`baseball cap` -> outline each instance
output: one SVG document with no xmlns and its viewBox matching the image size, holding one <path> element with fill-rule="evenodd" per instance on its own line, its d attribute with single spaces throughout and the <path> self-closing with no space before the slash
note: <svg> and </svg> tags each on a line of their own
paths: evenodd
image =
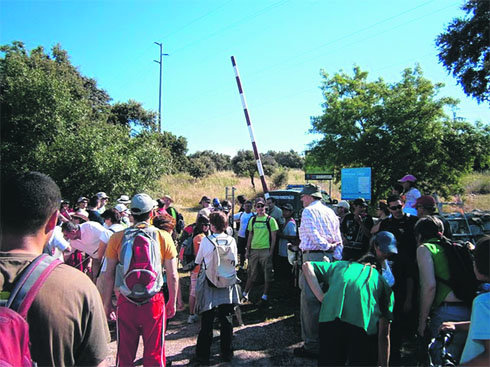
<svg viewBox="0 0 490 367">
<path fill-rule="evenodd" d="M 170 200 L 172 203 L 173 201 L 173 200 L 171 196 L 169 195 L 165 195 L 161 198 L 164 198 Z"/>
<path fill-rule="evenodd" d="M 265 198 L 259 197 L 256 199 L 255 200 L 255 204 L 262 203 L 262 204 L 266 204 L 265 200 L 263 199 Z"/>
<path fill-rule="evenodd" d="M 214 198 L 212 202 L 213 206 L 219 206 L 221 205 L 219 200 L 218 198 Z"/>
<path fill-rule="evenodd" d="M 316 185 L 312 184 L 309 184 L 305 185 L 300 193 L 300 195 L 309 195 L 315 198 L 317 198 L 322 199 L 322 195 L 320 187 Z"/>
<path fill-rule="evenodd" d="M 141 194 L 137 194 L 132 198 L 131 203 L 131 210 L 132 214 L 136 214 L 136 215 L 150 212 L 155 206 L 155 200 L 154 200 L 148 195 L 144 193 L 139 193 Z"/>
<path fill-rule="evenodd" d="M 121 213 L 122 212 L 126 211 L 127 209 L 126 205 L 125 205 L 121 203 L 117 204 L 114 208 L 116 210 Z"/>
<path fill-rule="evenodd" d="M 295 210 L 294 209 L 293 206 L 289 203 L 285 203 L 281 208 L 284 210 L 291 211 L 291 212 Z"/>
<path fill-rule="evenodd" d="M 367 207 L 368 205 L 365 200 L 364 198 L 358 198 L 354 200 L 353 205 Z"/>
<path fill-rule="evenodd" d="M 376 234 L 373 238 L 374 243 L 378 246 L 383 253 L 388 254 L 397 254 L 398 252 L 396 244 L 397 242 L 395 236 L 390 232 L 385 231 L 381 231 Z"/>
<path fill-rule="evenodd" d="M 129 204 L 131 201 L 128 195 L 121 195 L 117 200 L 118 203 L 123 204 Z"/>
<path fill-rule="evenodd" d="M 416 177 L 410 174 L 408 174 L 402 177 L 402 178 L 397 181 L 399 182 L 415 182 L 417 180 Z"/>
<path fill-rule="evenodd" d="M 434 198 L 432 196 L 428 195 L 423 195 L 416 199 L 416 203 L 411 206 L 416 209 L 417 205 L 421 205 L 425 208 L 433 208 L 436 206 L 436 202 Z"/>
<path fill-rule="evenodd" d="M 95 195 L 100 199 L 107 199 L 109 198 L 106 194 L 105 192 L 99 192 Z"/>
<path fill-rule="evenodd" d="M 350 209 L 350 205 L 347 200 L 342 200 L 337 204 L 333 206 L 338 207 L 342 207 L 348 210 Z"/>
<path fill-rule="evenodd" d="M 87 201 L 87 202 L 89 201 L 88 198 L 81 196 L 83 197 L 79 197 L 77 201 L 77 203 L 79 203 L 83 201 Z"/>
</svg>

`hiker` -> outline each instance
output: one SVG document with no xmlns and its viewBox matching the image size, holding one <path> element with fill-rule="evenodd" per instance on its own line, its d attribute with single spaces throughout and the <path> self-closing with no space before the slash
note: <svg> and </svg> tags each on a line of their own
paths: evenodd
<svg viewBox="0 0 490 367">
<path fill-rule="evenodd" d="M 352 205 L 353 211 L 345 216 L 340 226 L 343 242 L 343 260 L 349 260 L 356 257 L 359 258 L 360 254 L 366 252 L 369 247 L 369 242 L 371 235 L 370 231 L 374 223 L 372 217 L 367 212 L 367 208 L 368 206 L 366 202 L 362 197 L 354 200 Z"/>
<path fill-rule="evenodd" d="M 99 198 L 99 205 L 97 209 L 99 213 L 100 214 L 104 213 L 104 212 L 106 209 L 106 205 L 108 204 L 109 200 L 109 198 L 105 192 L 99 192 L 95 195 Z"/>
<path fill-rule="evenodd" d="M 379 200 L 377 205 L 376 208 L 376 215 L 378 219 L 371 229 L 371 234 L 374 234 L 379 232 L 379 230 L 382 220 L 388 217 L 390 214 L 386 200 Z"/>
<path fill-rule="evenodd" d="M 59 216 L 58 218 L 60 222 L 66 222 L 71 220 L 71 215 L 72 211 L 70 209 L 69 205 L 69 201 L 65 200 L 62 200 L 61 202 Z"/>
<path fill-rule="evenodd" d="M 101 216 L 104 220 L 104 228 L 109 229 L 112 233 L 117 232 L 123 230 L 124 230 L 125 227 L 121 224 L 121 216 L 119 212 L 116 208 L 112 208 L 105 210 L 101 215 Z"/>
<path fill-rule="evenodd" d="M 346 261 L 340 261 L 333 263 L 323 261 L 315 262 L 307 262 L 303 264 L 303 275 L 306 280 L 305 286 L 309 288 L 316 297 L 317 302 L 321 302 L 321 310 L 319 314 L 319 345 L 318 366 L 344 366 L 348 360 L 349 365 L 387 366 L 389 358 L 389 339 L 394 299 L 391 289 L 379 272 L 379 266 L 373 255 L 367 255 L 354 262 Z M 328 285 L 328 289 L 325 293 L 321 284 Z"/>
<path fill-rule="evenodd" d="M 86 210 L 88 205 L 88 203 L 89 199 L 83 196 L 81 197 L 79 197 L 77 201 L 76 210 L 81 209 Z"/>
<path fill-rule="evenodd" d="M 220 353 L 222 361 L 227 362 L 231 361 L 233 354 L 232 340 L 233 332 L 232 316 L 234 311 L 234 306 L 239 303 L 240 292 L 239 287 L 236 283 L 236 274 L 235 267 L 237 260 L 237 250 L 234 238 L 223 233 L 227 224 L 225 215 L 221 212 L 212 212 L 209 218 L 212 235 L 202 238 L 195 262 L 201 265 L 201 271 L 196 286 L 196 311 L 201 317 L 201 326 L 196 345 L 196 358 L 198 363 L 205 365 L 210 365 L 210 350 L 213 338 L 213 321 L 217 312 L 220 324 Z M 229 279 L 225 284 L 216 284 L 221 266 L 223 271 L 223 279 Z"/>
<path fill-rule="evenodd" d="M 126 205 L 121 203 L 118 203 L 114 208 L 119 214 L 121 218 L 120 221 L 121 225 L 125 228 L 129 227 L 131 224 L 129 218 L 130 212 Z"/>
<path fill-rule="evenodd" d="M 339 203 L 334 205 L 335 209 L 335 212 L 339 218 L 339 223 L 340 221 L 341 225 L 346 215 L 349 214 L 350 210 L 350 206 L 349 202 L 345 200 L 341 200 Z"/>
<path fill-rule="evenodd" d="M 65 253 L 67 254 L 72 251 L 71 247 L 68 241 L 64 239 L 63 233 L 60 226 L 55 226 L 51 237 L 48 241 L 43 251 L 45 253 L 49 254 L 49 255 L 59 259 L 60 261 L 65 262 Z"/>
<path fill-rule="evenodd" d="M 203 216 L 209 217 L 210 213 L 212 212 L 212 208 L 210 207 L 211 199 L 207 196 L 203 196 L 200 201 L 199 203 L 202 207 L 202 208 L 198 213 L 196 219 L 197 222 L 198 217 L 202 215 Z"/>
<path fill-rule="evenodd" d="M 410 214 L 416 217 L 417 213 L 414 207 L 415 203 L 417 199 L 421 196 L 420 192 L 415 186 L 416 177 L 410 174 L 407 174 L 397 181 L 403 186 L 405 199 L 405 205 L 403 209 L 404 213 Z"/>
<path fill-rule="evenodd" d="M 275 219 L 265 214 L 265 208 L 266 204 L 264 198 L 258 197 L 255 202 L 256 215 L 249 220 L 247 227 L 249 234 L 247 242 L 246 257 L 248 260 L 248 276 L 245 288 L 243 292 L 243 297 L 242 302 L 249 302 L 249 293 L 258 275 L 263 275 L 264 279 L 264 287 L 263 294 L 258 303 L 259 307 L 268 307 L 268 296 L 270 284 L 273 280 L 273 276 L 272 259 L 276 242 L 276 236 L 279 228 Z"/>
<path fill-rule="evenodd" d="M 194 261 L 195 265 L 190 274 L 189 302 L 189 312 L 188 323 L 191 324 L 197 321 L 199 317 L 195 312 L 196 292 L 196 286 L 199 273 L 200 269 L 200 265 Z M 200 216 L 198 220 L 194 229 L 192 243 L 194 254 L 198 253 L 202 239 L 210 234 L 210 222 L 208 217 Z"/>
<path fill-rule="evenodd" d="M 463 300 L 458 298 L 448 282 L 452 271 L 460 273 L 463 269 L 451 269 L 448 260 L 448 253 L 445 245 L 449 240 L 442 235 L 444 225 L 436 216 L 428 216 L 419 220 L 415 226 L 415 233 L 419 246 L 417 250 L 417 260 L 419 269 L 420 287 L 420 307 L 417 332 L 420 337 L 427 336 L 427 339 L 435 338 L 438 334 L 441 324 L 446 321 L 465 321 L 470 319 L 471 309 Z M 461 355 L 466 337 L 466 332 L 457 332 L 454 336 L 453 340 L 447 350 L 458 360 Z M 442 361 L 437 353 L 431 353 L 432 361 L 440 366 Z M 430 315 L 430 323 L 427 322 Z"/>
<path fill-rule="evenodd" d="M 395 283 L 395 278 L 392 273 L 391 266 L 388 260 L 397 254 L 398 252 L 396 245 L 396 239 L 392 233 L 385 231 L 381 231 L 371 237 L 370 244 L 371 252 L 376 258 L 381 267 L 381 272 L 383 277 L 391 288 Z"/>
<path fill-rule="evenodd" d="M 241 270 L 245 263 L 245 256 L 247 245 L 248 234 L 247 227 L 250 218 L 254 216 L 254 214 L 252 211 L 253 202 L 247 199 L 243 205 L 244 211 L 234 214 L 234 221 L 238 223 L 239 225 L 237 239 L 237 243 L 239 258 L 239 264 Z"/>
<path fill-rule="evenodd" d="M 441 326 L 441 330 L 453 332 L 461 330 L 465 331 L 469 330 L 468 334 L 460 362 L 466 366 L 487 366 L 490 359 L 490 326 L 488 321 L 490 320 L 490 293 L 488 290 L 483 292 L 474 299 L 472 309 L 471 318 L 471 322 L 466 321 L 458 322 L 444 322 Z M 474 272 L 477 279 L 482 282 L 490 283 L 490 236 L 486 235 L 478 240 L 474 252 Z"/>
<path fill-rule="evenodd" d="M 176 304 L 176 294 L 178 285 L 176 251 L 171 235 L 150 225 L 150 218 L 154 205 L 154 200 L 146 194 L 142 193 L 134 196 L 131 202 L 131 211 L 136 224 L 132 227 L 116 233 L 110 238 L 106 251 L 107 269 L 102 275 L 103 291 L 102 297 L 106 314 L 109 319 L 112 311 L 112 291 L 115 281 L 117 267 L 119 287 L 120 294 L 117 303 L 118 346 L 117 351 L 117 366 L 132 366 L 136 355 L 140 333 L 144 342 L 143 365 L 160 366 L 166 366 L 164 334 L 165 336 L 165 320 L 174 317 Z M 163 281 L 162 264 L 165 269 L 169 294 L 167 305 L 161 290 Z M 155 275 L 147 278 L 142 275 L 148 267 Z M 134 284 L 133 274 L 140 279 L 139 283 Z M 137 255 L 145 252 L 149 253 L 149 257 Z M 144 268 L 137 267 L 140 261 L 144 264 Z M 139 251 L 131 251 L 136 247 Z M 128 258 L 132 259 L 128 264 Z"/>
<path fill-rule="evenodd" d="M 277 274 L 278 278 L 287 280 L 290 285 L 294 284 L 294 281 L 292 271 L 292 266 L 289 262 L 288 257 L 288 250 L 287 248 L 289 243 L 295 243 L 297 246 L 298 239 L 296 222 L 292 216 L 294 211 L 293 206 L 289 203 L 287 203 L 282 206 L 282 213 L 285 224 L 282 230 L 278 232 L 279 241 L 278 241 Z"/>
<path fill-rule="evenodd" d="M 443 216 L 436 214 L 436 201 L 432 196 L 428 195 L 423 195 L 418 198 L 413 206 L 417 212 L 417 216 L 419 219 L 424 217 L 429 216 L 435 215 L 441 220 L 444 226 L 444 230 L 443 233 L 446 238 L 452 239 L 452 232 L 450 224 Z"/>
<path fill-rule="evenodd" d="M 44 281 L 27 312 L 27 321 L 29 325 L 30 355 L 39 366 L 55 366 L 106 365 L 105 360 L 108 354 L 107 344 L 110 338 L 100 297 L 95 286 L 86 275 L 64 264 L 56 266 Z M 14 176 L 8 179 L 3 178 L 1 188 L 1 223 L 2 233 L 0 259 L 0 290 L 3 298 L 8 297 L 13 288 L 15 282 L 29 264 L 41 254 L 44 246 L 51 236 L 57 221 L 59 204 L 61 199 L 60 190 L 54 181 L 46 175 L 36 172 L 30 172 Z M 7 345 L 8 341 L 2 338 L 1 343 L 3 347 Z M 12 344 L 12 349 L 18 346 Z"/>
<path fill-rule="evenodd" d="M 62 230 L 65 238 L 70 240 L 70 246 L 74 249 L 84 252 L 92 258 L 91 277 L 95 283 L 100 268 L 102 256 L 104 256 L 105 248 L 113 232 L 105 228 L 97 222 L 90 221 L 79 225 L 72 222 L 63 223 Z"/>
<path fill-rule="evenodd" d="M 299 247 L 302 252 L 303 262 L 312 261 L 325 261 L 329 262 L 342 259 L 342 241 L 339 220 L 334 211 L 322 203 L 322 194 L 319 186 L 311 184 L 306 184 L 301 192 L 301 200 L 304 207 L 301 218 L 301 224 L 299 229 L 300 245 Z M 312 358 L 318 358 L 318 321 L 321 305 L 306 283 L 302 271 L 299 277 L 299 286 L 301 290 L 300 303 L 300 315 L 302 339 L 304 342 L 303 346 L 294 349 L 294 355 L 299 357 Z"/>
<path fill-rule="evenodd" d="M 99 196 L 95 195 L 90 198 L 87 209 L 88 215 L 89 220 L 97 222 L 103 226 L 104 222 L 98 210 L 100 206 L 100 201 Z"/>
</svg>

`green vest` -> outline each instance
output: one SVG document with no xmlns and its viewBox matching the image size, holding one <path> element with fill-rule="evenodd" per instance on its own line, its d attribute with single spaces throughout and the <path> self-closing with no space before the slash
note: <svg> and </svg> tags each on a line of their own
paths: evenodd
<svg viewBox="0 0 490 367">
<path fill-rule="evenodd" d="M 439 244 L 437 240 L 429 240 L 431 241 L 423 244 L 428 250 L 431 254 L 434 265 L 434 272 L 436 279 L 436 291 L 434 301 L 430 309 L 436 309 L 444 300 L 451 291 L 451 288 L 446 284 L 438 280 L 441 279 L 449 282 L 450 274 L 447 258 L 444 254 L 444 248 Z"/>
</svg>

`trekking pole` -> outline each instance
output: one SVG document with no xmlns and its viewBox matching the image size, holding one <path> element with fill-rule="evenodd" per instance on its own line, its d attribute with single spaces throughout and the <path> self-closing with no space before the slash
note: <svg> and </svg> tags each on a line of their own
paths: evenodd
<svg viewBox="0 0 490 367">
<path fill-rule="evenodd" d="M 258 170 L 264 193 L 265 198 L 268 199 L 269 195 L 262 164 L 260 157 L 255 140 L 253 128 L 251 122 L 245 97 L 242 87 L 239 73 L 234 56 L 231 56 L 231 60 L 235 73 L 237 85 L 240 95 L 243 109 L 251 140 L 254 155 L 257 165 Z"/>
</svg>

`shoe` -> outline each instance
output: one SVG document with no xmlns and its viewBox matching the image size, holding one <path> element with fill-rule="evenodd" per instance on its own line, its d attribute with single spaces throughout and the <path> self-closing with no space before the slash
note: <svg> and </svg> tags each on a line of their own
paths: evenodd
<svg viewBox="0 0 490 367">
<path fill-rule="evenodd" d="M 195 314 L 192 315 L 189 315 L 187 322 L 188 324 L 192 324 L 196 322 L 197 320 L 198 322 L 199 316 Z"/>
<path fill-rule="evenodd" d="M 260 308 L 268 308 L 269 306 L 269 301 L 262 298 L 257 302 L 257 306 Z"/>
<path fill-rule="evenodd" d="M 318 358 L 318 354 L 312 351 L 310 351 L 304 348 L 304 346 L 296 348 L 293 351 L 294 356 L 302 358 L 307 358 L 316 359 Z"/>
</svg>

